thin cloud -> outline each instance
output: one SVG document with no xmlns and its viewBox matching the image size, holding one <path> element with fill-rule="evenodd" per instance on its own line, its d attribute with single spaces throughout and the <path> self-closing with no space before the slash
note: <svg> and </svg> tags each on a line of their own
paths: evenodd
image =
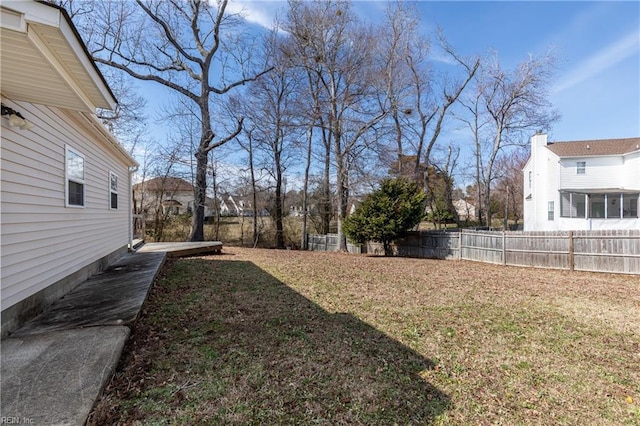
<svg viewBox="0 0 640 426">
<path fill-rule="evenodd" d="M 269 30 L 273 29 L 275 20 L 275 15 L 278 8 L 277 6 L 285 3 L 279 2 L 249 1 L 235 1 L 227 3 L 227 12 L 239 14 L 248 22 L 258 25 Z"/>
<path fill-rule="evenodd" d="M 568 73 L 554 88 L 554 92 L 560 92 L 578 85 L 591 78 L 613 67 L 620 62 L 640 52 L 640 31 L 635 30 L 601 50 L 572 69 Z"/>
</svg>

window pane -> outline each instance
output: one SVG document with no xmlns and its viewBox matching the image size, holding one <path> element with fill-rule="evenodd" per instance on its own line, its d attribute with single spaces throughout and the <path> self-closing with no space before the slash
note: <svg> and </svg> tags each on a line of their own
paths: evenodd
<svg viewBox="0 0 640 426">
<path fill-rule="evenodd" d="M 79 183 L 69 180 L 68 183 L 68 205 L 84 206 L 84 184 Z"/>
<path fill-rule="evenodd" d="M 620 218 L 620 194 L 607 194 L 607 218 Z"/>
<path fill-rule="evenodd" d="M 585 174 L 586 166 L 586 162 L 577 162 L 577 174 Z"/>
<path fill-rule="evenodd" d="M 555 202 L 552 201 L 548 202 L 548 220 L 554 220 L 554 203 Z"/>
<path fill-rule="evenodd" d="M 111 209 L 117 209 L 118 207 L 118 194 L 112 192 L 111 195 Z"/>
<path fill-rule="evenodd" d="M 118 187 L 117 189 L 118 179 L 117 175 L 113 174 L 111 174 L 110 177 L 110 187 L 112 191 L 116 191 L 117 193 Z"/>
<path fill-rule="evenodd" d="M 604 195 L 602 194 L 593 194 L 589 196 L 589 217 L 594 218 L 605 218 L 604 210 L 605 212 Z"/>
<path fill-rule="evenodd" d="M 638 198 L 639 194 L 624 194 L 623 211 L 623 218 L 638 218 Z"/>
<path fill-rule="evenodd" d="M 571 204 L 571 198 L 572 194 L 570 193 L 561 193 L 561 200 L 560 198 L 561 206 L 561 217 L 572 217 Z"/>
<path fill-rule="evenodd" d="M 580 218 L 584 218 L 586 217 L 585 212 L 586 214 L 586 205 L 585 198 L 586 200 L 586 195 L 582 194 L 573 194 L 573 199 L 572 199 L 576 214 L 575 213 L 575 217 Z"/>
<path fill-rule="evenodd" d="M 73 178 L 80 180 L 84 180 L 84 159 L 72 151 L 68 150 L 67 153 L 67 173 L 68 177 Z"/>
</svg>

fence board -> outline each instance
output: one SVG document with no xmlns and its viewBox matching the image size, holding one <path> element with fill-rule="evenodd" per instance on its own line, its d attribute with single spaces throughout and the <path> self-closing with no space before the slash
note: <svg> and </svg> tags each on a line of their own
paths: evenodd
<svg viewBox="0 0 640 426">
<path fill-rule="evenodd" d="M 631 274 L 640 274 L 640 230 L 603 231 L 515 232 L 462 230 L 457 232 L 445 231 L 432 231 L 412 232 L 392 246 L 395 255 L 401 256 L 442 259 L 460 259 L 507 265 L 599 272 L 609 272 Z M 309 235 L 309 250 L 317 250 L 332 251 L 337 249 L 337 235 L 331 234 L 326 236 Z M 349 251 L 353 253 L 366 252 L 376 254 L 383 254 L 382 244 L 368 243 L 364 251 L 360 246 L 349 245 Z"/>
</svg>

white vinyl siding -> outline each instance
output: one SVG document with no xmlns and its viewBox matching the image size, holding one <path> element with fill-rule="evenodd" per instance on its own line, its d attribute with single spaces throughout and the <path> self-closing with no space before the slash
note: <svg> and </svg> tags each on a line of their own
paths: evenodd
<svg viewBox="0 0 640 426">
<path fill-rule="evenodd" d="M 633 190 L 637 190 L 640 191 L 640 151 L 632 154 L 625 156 L 624 161 L 624 170 L 622 182 L 622 187 Z"/>
<path fill-rule="evenodd" d="M 129 221 L 130 197 L 123 197 L 128 179 L 128 160 L 82 120 L 79 113 L 25 103 L 9 103 L 12 107 L 22 112 L 35 126 L 27 131 L 9 127 L 2 121 L 1 167 L 2 171 L 1 192 L 2 274 L 2 309 L 7 308 L 82 268 L 127 245 L 129 241 Z M 84 209 L 71 209 L 66 207 L 65 180 L 65 149 L 67 145 L 80 152 L 85 158 Z M 105 190 L 105 178 L 111 171 L 119 176 L 119 209 L 109 210 L 109 191 Z"/>
<path fill-rule="evenodd" d="M 570 159 L 564 159 L 560 161 L 560 189 L 578 189 L 587 188 L 591 189 L 600 188 L 615 188 L 622 187 L 625 169 L 621 155 L 618 157 L 595 157 L 582 160 Z M 575 171 L 580 169 L 575 165 L 582 161 L 586 162 L 586 172 L 583 174 L 579 174 Z"/>
</svg>

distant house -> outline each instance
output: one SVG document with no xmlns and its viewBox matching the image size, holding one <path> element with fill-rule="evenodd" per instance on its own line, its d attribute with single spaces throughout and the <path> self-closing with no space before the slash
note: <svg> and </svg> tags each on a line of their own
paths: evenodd
<svg viewBox="0 0 640 426">
<path fill-rule="evenodd" d="M 537 134 L 531 138 L 531 155 L 523 170 L 524 178 L 524 231 L 579 230 L 611 230 L 640 229 L 640 220 L 638 214 L 638 208 L 640 193 L 640 138 L 574 141 L 549 143 L 545 134 Z"/>
<path fill-rule="evenodd" d="M 250 196 L 238 195 L 233 195 L 229 193 L 224 193 L 219 201 L 220 209 L 220 214 L 223 216 L 253 216 L 253 204 Z"/>
<path fill-rule="evenodd" d="M 0 62 L 2 115 L 1 122 L 1 218 L 2 228 L 1 251 L 1 316 L 3 337 L 125 252 L 131 243 L 131 174 L 136 162 L 107 130 L 95 115 L 96 108 L 115 109 L 116 100 L 83 44 L 67 13 L 59 7 L 35 1 L 15 1 L 0 4 Z"/>
<path fill-rule="evenodd" d="M 193 212 L 195 199 L 194 192 L 194 186 L 184 179 L 173 177 L 156 177 L 140 183 L 133 185 L 133 196 L 136 213 L 153 214 L 159 214 L 167 216 L 183 214 L 189 214 Z M 213 213 L 213 203 L 211 199 L 207 199 L 207 204 L 205 207 L 205 216 L 211 216 Z"/>
<path fill-rule="evenodd" d="M 472 221 L 476 220 L 476 211 L 475 206 L 463 199 L 458 199 L 453 201 L 453 205 L 456 210 L 460 222 L 461 221 Z"/>
</svg>

